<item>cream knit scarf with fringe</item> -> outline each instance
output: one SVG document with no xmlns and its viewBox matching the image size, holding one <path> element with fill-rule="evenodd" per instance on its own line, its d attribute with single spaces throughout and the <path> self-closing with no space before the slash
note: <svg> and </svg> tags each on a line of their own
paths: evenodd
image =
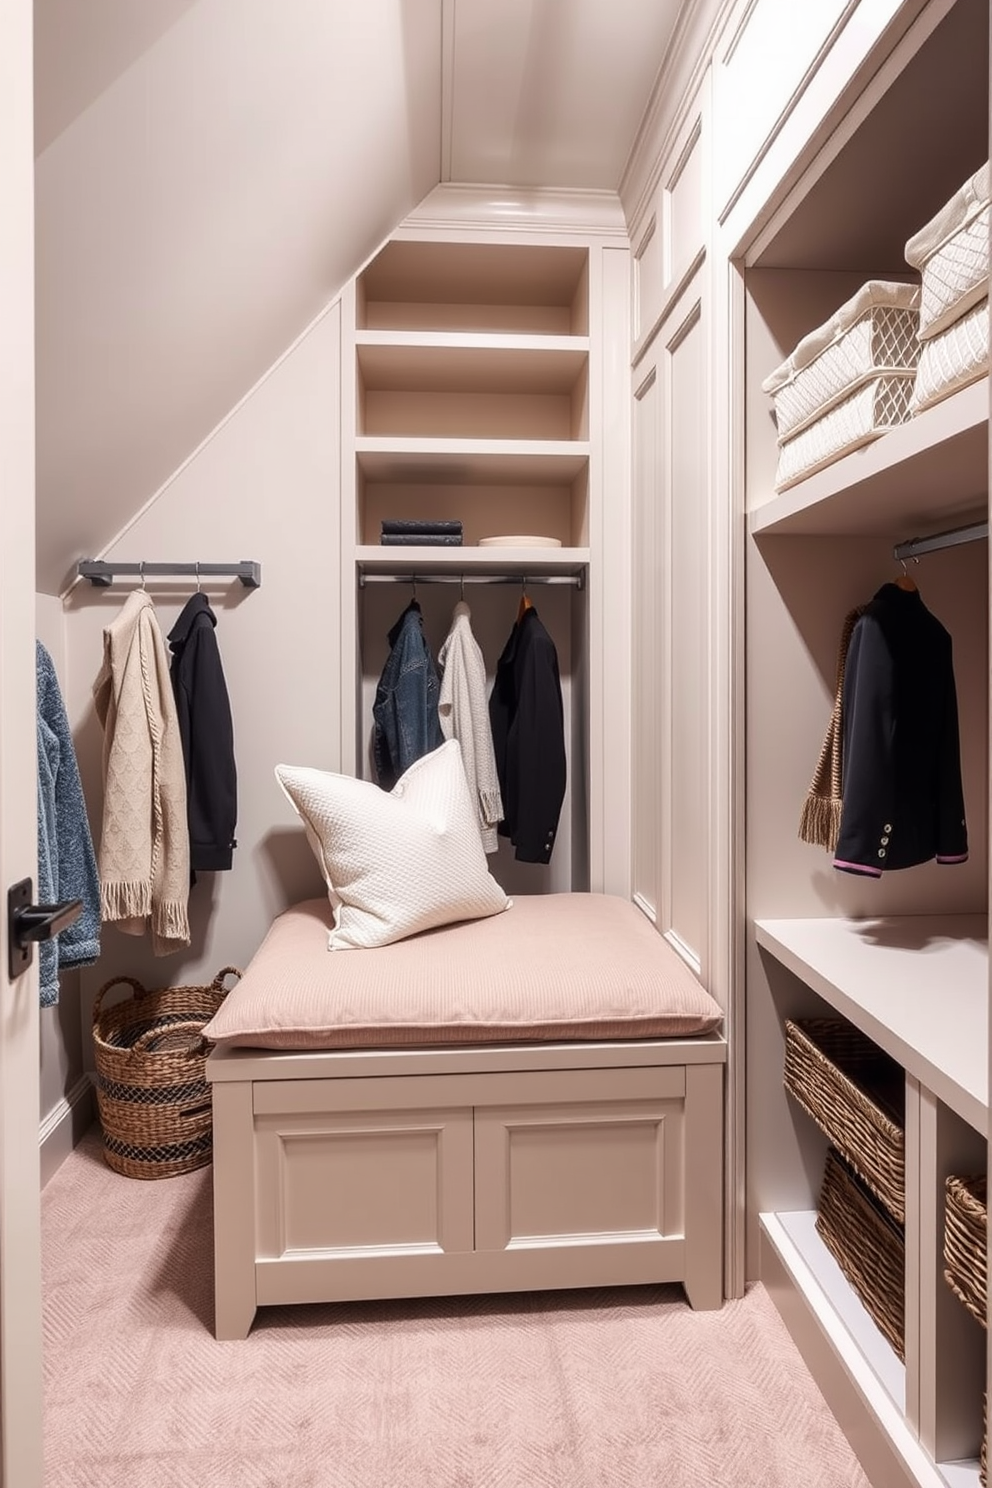
<svg viewBox="0 0 992 1488">
<path fill-rule="evenodd" d="M 799 837 L 810 844 L 821 846 L 831 852 L 835 850 L 840 828 L 842 809 L 843 690 L 848 649 L 853 629 L 866 608 L 860 605 L 848 613 L 844 621 L 838 655 L 834 703 L 830 721 L 811 784 L 804 802 L 800 818 Z"/>
<path fill-rule="evenodd" d="M 153 954 L 166 955 L 188 945 L 189 848 L 184 760 L 164 641 L 150 597 L 141 589 L 131 592 L 118 615 L 104 630 L 104 659 L 93 689 L 96 710 L 104 731 L 103 764 L 104 800 L 99 862 L 102 919 L 116 922 L 123 932 L 138 935 L 150 930 Z"/>
</svg>

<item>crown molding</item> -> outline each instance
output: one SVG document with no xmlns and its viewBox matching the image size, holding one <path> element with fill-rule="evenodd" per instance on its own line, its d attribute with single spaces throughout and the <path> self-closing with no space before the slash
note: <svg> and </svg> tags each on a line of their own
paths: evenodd
<svg viewBox="0 0 992 1488">
<path fill-rule="evenodd" d="M 619 195 L 613 191 L 559 188 L 521 188 L 496 184 L 440 183 L 399 225 L 393 237 L 409 237 L 425 231 L 450 231 L 483 230 L 488 233 L 525 231 L 552 234 L 579 233 L 627 239 L 626 221 Z"/>
</svg>

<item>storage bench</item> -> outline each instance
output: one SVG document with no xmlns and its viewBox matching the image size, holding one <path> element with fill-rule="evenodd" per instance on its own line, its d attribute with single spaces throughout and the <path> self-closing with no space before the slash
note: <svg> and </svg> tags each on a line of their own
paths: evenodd
<svg viewBox="0 0 992 1488">
<path fill-rule="evenodd" d="M 207 1062 L 213 1089 L 217 1337 L 245 1337 L 259 1304 L 678 1281 L 695 1308 L 722 1305 L 722 1134 L 724 1040 L 712 1034 L 699 1040 L 602 1044 L 293 1053 L 216 1049 Z"/>
<path fill-rule="evenodd" d="M 404 1022 L 389 1044 L 372 1045 L 367 1025 L 361 1047 L 274 1049 L 220 1043 L 206 1061 L 213 1094 L 216 1336 L 244 1338 L 259 1305 L 680 1281 L 693 1307 L 717 1308 L 723 1301 L 723 1071 L 727 1047 L 719 1031 L 659 1038 L 641 1031 L 664 1017 L 660 1005 L 650 1018 L 639 968 L 660 968 L 663 1000 L 715 1005 L 635 907 L 597 895 L 552 896 L 522 909 L 516 924 L 532 958 L 540 959 L 537 921 L 548 926 L 544 952 L 562 971 L 556 987 L 534 986 L 534 1029 L 511 1032 L 501 1021 L 456 1029 L 457 1042 L 413 1037 L 402 1008 L 402 981 L 390 981 L 389 1009 Z M 424 962 L 434 966 L 434 1014 L 445 982 L 471 940 L 490 945 L 513 933 L 512 913 L 380 951 L 326 952 L 326 905 L 300 907 L 286 918 L 288 952 L 268 940 L 223 1009 L 229 1030 L 238 1009 L 231 999 L 265 980 L 292 982 L 298 954 L 320 975 Z M 608 997 L 607 1017 L 595 1021 L 576 990 L 585 1033 L 555 1036 L 542 1001 L 567 992 L 570 980 L 611 948 L 615 964 L 637 952 Z M 492 955 L 485 960 L 513 982 L 512 960 Z M 565 941 L 564 922 L 574 914 L 586 929 Z M 273 988 L 285 1024 L 285 989 Z M 470 957 L 461 1016 L 469 1002 Z M 311 986 L 311 1010 L 322 1001 Z"/>
</svg>

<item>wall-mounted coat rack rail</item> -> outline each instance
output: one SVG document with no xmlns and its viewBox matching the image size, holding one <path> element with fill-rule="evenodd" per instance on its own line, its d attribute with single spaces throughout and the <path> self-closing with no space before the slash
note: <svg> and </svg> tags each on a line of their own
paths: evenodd
<svg viewBox="0 0 992 1488">
<path fill-rule="evenodd" d="M 78 561 L 77 576 L 88 579 L 95 586 L 108 587 L 115 577 L 155 578 L 170 577 L 189 577 L 198 580 L 217 577 L 237 577 L 246 588 L 259 588 L 261 583 L 261 566 L 259 562 L 245 560 L 235 563 L 107 562 L 89 559 Z"/>
<path fill-rule="evenodd" d="M 573 587 L 580 590 L 584 588 L 584 578 L 581 572 L 573 575 L 501 574 L 497 575 L 472 573 L 436 574 L 387 574 L 358 572 L 359 587 L 380 583 L 411 583 L 416 585 L 443 584 L 509 584 L 528 587 L 535 585 L 563 585 Z"/>
<path fill-rule="evenodd" d="M 926 537 L 914 539 L 896 545 L 893 550 L 894 560 L 899 561 L 918 557 L 926 553 L 940 550 L 949 547 L 981 540 L 988 538 L 988 521 L 983 521 Z"/>
</svg>

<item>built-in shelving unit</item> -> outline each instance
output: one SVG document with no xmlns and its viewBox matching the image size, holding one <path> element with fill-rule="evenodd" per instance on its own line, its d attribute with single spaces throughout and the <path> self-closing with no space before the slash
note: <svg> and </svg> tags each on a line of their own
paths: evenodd
<svg viewBox="0 0 992 1488">
<path fill-rule="evenodd" d="M 625 294 L 626 255 L 603 250 L 627 245 L 621 222 L 584 227 L 581 200 L 561 206 L 560 230 L 501 223 L 464 195 L 421 228 L 413 216 L 358 274 L 346 309 L 350 354 L 345 360 L 343 474 L 342 589 L 352 599 L 342 618 L 344 651 L 356 655 L 355 712 L 344 720 L 343 756 L 368 775 L 371 706 L 391 627 L 412 596 L 415 579 L 448 579 L 416 590 L 428 644 L 436 655 L 447 633 L 460 577 L 512 581 L 463 585 L 473 630 L 492 675 L 521 603 L 511 582 L 550 578 L 528 594 L 557 647 L 565 711 L 568 782 L 552 863 L 520 876 L 501 845 L 491 864 L 509 892 L 586 887 L 604 869 L 606 825 L 603 748 L 611 729 L 592 722 L 607 711 L 602 702 L 606 674 L 600 639 L 609 591 L 618 571 L 613 530 L 604 536 L 601 507 L 607 401 L 601 384 L 607 296 Z M 459 521 L 462 541 L 453 545 L 382 543 L 382 523 L 386 519 Z M 626 333 L 625 302 L 617 300 L 615 336 L 621 345 Z M 485 539 L 528 538 L 515 545 Z M 620 514 L 629 495 L 616 491 Z M 466 214 L 460 227 L 448 208 Z"/>
<path fill-rule="evenodd" d="M 982 1170 L 987 1164 L 989 1026 L 988 903 L 988 561 L 982 541 L 930 553 L 912 573 L 928 608 L 952 635 L 971 860 L 956 866 L 921 865 L 871 881 L 834 870 L 831 856 L 797 838 L 799 814 L 830 716 L 844 615 L 899 575 L 895 545 L 987 521 L 989 493 L 989 379 L 973 383 L 780 493 L 775 493 L 776 435 L 763 379 L 868 279 L 907 279 L 904 245 L 989 156 L 988 0 L 926 0 L 903 6 L 796 167 L 777 199 L 764 203 L 741 261 L 744 313 L 745 506 L 747 513 L 747 900 L 749 1240 L 763 1278 L 877 1487 L 976 1488 L 986 1339 L 944 1283 L 942 1258 L 945 1176 Z M 839 1017 L 860 1029 L 904 1069 L 906 1095 L 905 1366 L 880 1333 L 817 1233 L 815 1222 L 826 1137 L 782 1087 L 785 1019 Z"/>
<path fill-rule="evenodd" d="M 378 562 L 367 550 L 378 543 L 382 517 L 459 517 L 473 567 L 501 565 L 504 555 L 478 548 L 480 538 L 517 533 L 553 537 L 570 550 L 589 545 L 589 468 L 592 448 L 590 416 L 589 249 L 545 244 L 398 240 L 388 244 L 359 277 L 356 298 L 355 363 L 356 557 L 366 569 Z M 390 550 L 379 556 L 393 572 L 398 555 Z"/>
</svg>

